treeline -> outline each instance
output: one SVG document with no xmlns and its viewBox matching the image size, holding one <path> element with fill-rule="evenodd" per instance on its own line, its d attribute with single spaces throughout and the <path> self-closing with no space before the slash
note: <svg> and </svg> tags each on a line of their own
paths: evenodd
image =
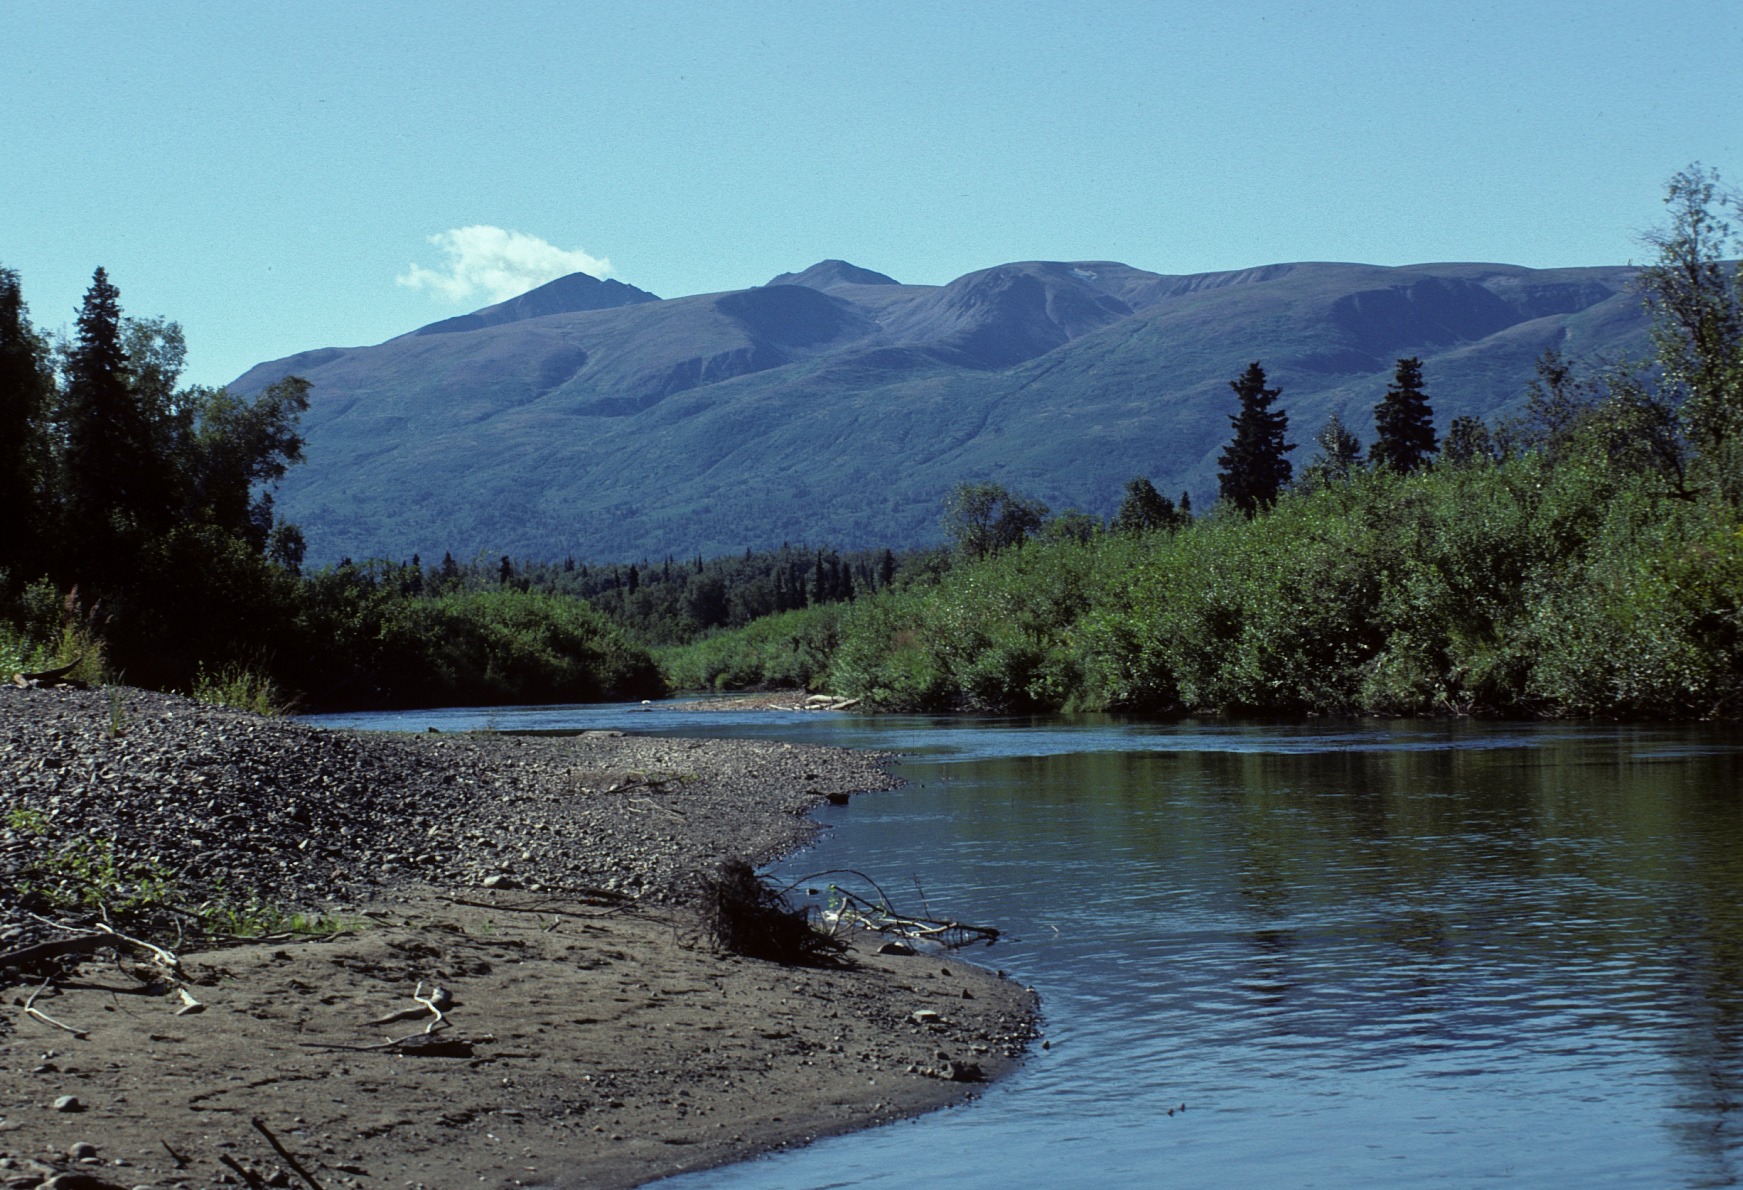
<svg viewBox="0 0 1743 1190">
<path fill-rule="evenodd" d="M 69 341 L 52 343 L 31 325 L 18 274 L 0 268 L 0 671 L 0 675 L 72 666 L 71 677 L 200 692 L 245 691 L 250 706 L 298 696 L 313 706 L 466 703 L 647 697 L 664 689 L 650 654 L 585 602 L 519 588 L 412 591 L 378 567 L 339 566 L 304 576 L 302 533 L 274 514 L 271 489 L 303 453 L 295 423 L 307 404 L 305 381 L 288 377 L 249 402 L 221 389 L 178 385 L 186 347 L 173 321 L 124 318 L 116 288 L 98 268 Z"/>
<path fill-rule="evenodd" d="M 1438 440 L 1419 360 L 1403 360 L 1377 417 L 1381 437 L 1366 450 L 1334 420 L 1317 435 L 1318 453 L 1297 477 L 1287 459 L 1287 419 L 1257 362 L 1232 384 L 1240 406 L 1222 461 L 1221 498 L 1209 517 L 1157 516 L 1154 488 L 1135 479 L 1112 527 L 1075 514 L 1054 519 L 1011 492 L 963 489 L 946 522 L 957 543 L 957 563 L 933 585 L 893 589 L 857 603 L 833 626 L 831 651 L 812 681 L 891 710 L 1124 708 L 1159 713 L 1426 713 L 1738 718 L 1743 711 L 1743 293 L 1721 209 L 1738 201 L 1698 167 L 1672 180 L 1670 227 L 1652 237 L 1659 259 L 1637 281 L 1654 318 L 1654 358 L 1579 366 L 1552 353 L 1543 358 L 1525 416 L 1490 425 L 1461 418 Z M 730 642 L 712 641 L 717 676 L 748 672 L 768 644 L 747 634 L 739 658 L 722 658 Z"/>
<path fill-rule="evenodd" d="M 779 549 L 704 559 L 699 555 L 681 560 L 673 556 L 628 563 L 592 563 L 570 557 L 560 562 L 481 555 L 463 563 L 446 552 L 440 562 L 426 564 L 420 554 L 403 563 L 373 562 L 364 567 L 381 582 L 407 595 L 515 590 L 587 601 L 641 643 L 655 647 L 687 644 L 720 629 L 740 628 L 763 618 L 797 610 L 851 602 L 859 596 L 929 578 L 949 567 L 947 550 L 894 551 L 887 549 L 840 553 L 832 548 L 784 545 Z"/>
</svg>

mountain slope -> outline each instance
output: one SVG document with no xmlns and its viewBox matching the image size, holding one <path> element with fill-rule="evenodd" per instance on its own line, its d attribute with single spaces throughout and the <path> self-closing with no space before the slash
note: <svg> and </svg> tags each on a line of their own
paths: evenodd
<svg viewBox="0 0 1743 1190">
<path fill-rule="evenodd" d="M 1626 268 L 1539 270 L 1488 264 L 1381 266 L 1304 262 L 1214 274 L 1169 277 L 1110 262 L 1020 262 L 972 273 L 943 286 L 906 285 L 841 261 L 828 261 L 749 290 L 664 300 L 621 295 L 589 277 L 540 301 L 623 300 L 611 306 L 540 312 L 537 301 L 467 327 L 417 332 L 373 347 L 310 351 L 253 368 L 232 387 L 249 393 L 293 372 L 314 382 L 305 426 L 309 462 L 286 478 L 279 507 L 306 527 L 313 557 L 494 552 L 615 558 L 828 540 L 848 547 L 934 541 L 941 496 L 963 479 L 995 479 L 1051 502 L 1109 512 L 1130 475 L 1148 474 L 1169 494 L 1190 488 L 1201 510 L 1214 499 L 1216 462 L 1235 403 L 1226 382 L 1256 357 L 1282 389 L 1299 467 L 1311 454 L 1311 436 L 1333 411 L 1365 438 L 1397 357 L 1420 355 L 1440 428 L 1460 413 L 1490 416 L 1518 406 L 1537 355 L 1552 345 L 1573 356 L 1640 349 L 1646 324 Z"/>
</svg>

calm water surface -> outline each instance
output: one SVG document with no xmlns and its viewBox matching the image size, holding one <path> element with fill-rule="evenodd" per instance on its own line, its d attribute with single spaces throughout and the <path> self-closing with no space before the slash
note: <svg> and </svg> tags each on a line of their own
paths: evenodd
<svg viewBox="0 0 1743 1190">
<path fill-rule="evenodd" d="M 831 829 L 819 845 L 779 866 L 793 876 L 840 865 L 870 872 L 893 896 L 1011 932 L 994 948 L 968 954 L 1041 990 L 1051 1046 L 975 1104 L 734 1167 L 667 1180 L 661 1190 L 839 1187 L 1108 1187 L 1725 1186 L 1743 1175 L 1743 747 L 1725 730 L 1424 723 L 1160 724 L 1093 716 L 979 720 L 770 714 L 719 715 L 627 707 L 573 707 L 326 717 L 325 722 L 391 729 L 614 727 L 653 734 L 750 736 L 904 751 L 907 787 L 818 812 Z"/>
</svg>

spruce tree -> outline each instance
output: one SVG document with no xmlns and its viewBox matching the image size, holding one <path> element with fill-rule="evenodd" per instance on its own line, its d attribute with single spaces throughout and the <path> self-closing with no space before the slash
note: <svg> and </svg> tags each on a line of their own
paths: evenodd
<svg viewBox="0 0 1743 1190">
<path fill-rule="evenodd" d="M 1403 473 L 1414 471 L 1423 465 L 1439 448 L 1432 424 L 1432 411 L 1423 388 L 1421 362 L 1417 357 L 1397 360 L 1394 382 L 1388 387 L 1385 397 L 1374 407 L 1378 439 L 1370 449 L 1370 459 L 1377 465 Z"/>
<path fill-rule="evenodd" d="M 0 511 L 0 567 L 18 572 L 23 566 L 38 573 L 14 573 L 14 578 L 38 578 L 45 559 L 40 551 L 47 539 L 51 480 L 48 423 L 53 386 L 45 343 L 30 325 L 17 272 L 0 268 Z"/>
<path fill-rule="evenodd" d="M 66 358 L 63 408 L 64 436 L 64 487 L 73 572 L 101 578 L 123 574 L 128 560 L 117 555 L 125 525 L 150 510 L 142 507 L 148 496 L 146 472 L 151 456 L 150 434 L 129 388 L 127 358 L 123 347 L 119 294 L 101 267 L 97 268 L 77 321 L 77 338 Z"/>
<path fill-rule="evenodd" d="M 1235 435 L 1219 457 L 1219 496 L 1250 517 L 1274 504 L 1280 490 L 1291 481 L 1292 467 L 1284 455 L 1296 446 L 1284 442 L 1288 417 L 1282 410 L 1272 411 L 1271 404 L 1282 390 L 1266 387 L 1266 374 L 1257 360 L 1230 386 L 1240 401 L 1240 413 L 1229 416 Z"/>
</svg>

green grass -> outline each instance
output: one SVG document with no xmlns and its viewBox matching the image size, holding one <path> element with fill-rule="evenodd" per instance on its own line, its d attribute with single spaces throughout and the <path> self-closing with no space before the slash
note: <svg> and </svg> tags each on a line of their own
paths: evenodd
<svg viewBox="0 0 1743 1190">
<path fill-rule="evenodd" d="M 161 864 L 130 862 L 118 855 L 115 841 L 85 834 L 55 847 L 53 825 L 41 811 L 16 806 L 6 813 L 5 824 L 24 839 L 29 850 L 17 889 L 20 895 L 36 895 L 52 910 L 67 912 L 101 912 L 107 921 L 160 924 L 172 917 L 178 921 L 176 933 L 196 940 L 287 934 L 324 936 L 359 928 L 361 923 L 348 919 L 286 910 L 254 893 L 234 894 L 222 888 L 198 904 L 189 906 L 171 871 Z"/>
<path fill-rule="evenodd" d="M 198 701 L 271 717 L 289 714 L 291 703 L 268 674 L 260 670 L 236 664 L 222 666 L 209 672 L 203 663 L 198 663 L 191 697 Z"/>
</svg>

